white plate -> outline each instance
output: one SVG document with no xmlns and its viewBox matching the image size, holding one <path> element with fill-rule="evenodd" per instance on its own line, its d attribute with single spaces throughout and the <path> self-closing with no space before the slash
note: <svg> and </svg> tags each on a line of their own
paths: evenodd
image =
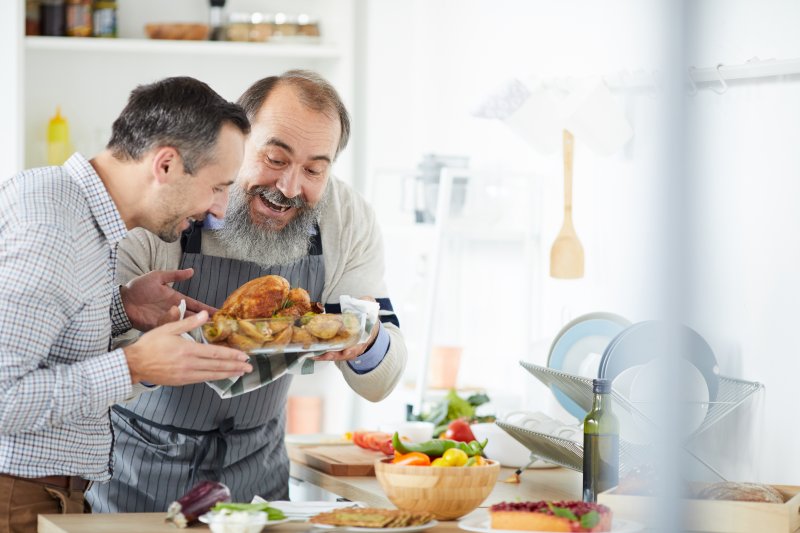
<svg viewBox="0 0 800 533">
<path fill-rule="evenodd" d="M 311 517 L 321 513 L 352 507 L 365 507 L 366 505 L 361 502 L 343 502 L 321 501 L 269 501 L 271 507 L 281 510 L 289 519 L 299 519 L 306 520 Z M 264 502 L 263 498 L 256 496 L 253 500 L 254 503 L 260 503 Z"/>
<path fill-rule="evenodd" d="M 395 533 L 420 531 L 434 527 L 438 524 L 438 520 L 431 520 L 431 521 L 421 525 L 415 526 L 392 528 L 380 528 L 358 527 L 349 527 L 335 526 L 323 524 L 311 524 L 314 528 L 325 529 L 334 529 L 342 531 L 348 531 L 356 533 L 384 533 L 395 532 Z"/>
<path fill-rule="evenodd" d="M 481 533 L 518 533 L 518 531 L 493 529 L 489 528 L 490 520 L 488 517 L 476 517 L 459 521 L 458 525 L 460 529 Z M 613 519 L 611 533 L 634 533 L 642 531 L 644 529 L 642 525 L 632 521 L 617 519 Z M 533 531 L 527 530 L 531 533 L 545 533 L 540 531 Z"/>
<path fill-rule="evenodd" d="M 288 522 L 292 520 L 291 518 L 284 518 L 284 519 L 269 521 L 265 522 L 262 527 L 267 527 Z M 211 524 L 211 513 L 207 513 L 198 517 L 199 521 L 200 521 L 206 524 Z M 252 524 L 240 523 L 236 523 L 232 522 L 224 525 L 229 526 L 233 526 L 240 525 L 244 527 L 251 525 Z"/>
</svg>

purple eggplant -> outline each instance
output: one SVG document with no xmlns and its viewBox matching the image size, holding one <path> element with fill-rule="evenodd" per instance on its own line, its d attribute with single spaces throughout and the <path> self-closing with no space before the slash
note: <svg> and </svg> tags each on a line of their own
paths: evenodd
<svg viewBox="0 0 800 533">
<path fill-rule="evenodd" d="M 177 500 L 171 503 L 168 507 L 166 521 L 171 521 L 180 528 L 184 528 L 197 521 L 199 517 L 207 512 L 218 502 L 229 502 L 231 498 L 230 489 L 225 485 L 215 481 L 206 480 L 198 483 L 188 492 Z"/>
</svg>

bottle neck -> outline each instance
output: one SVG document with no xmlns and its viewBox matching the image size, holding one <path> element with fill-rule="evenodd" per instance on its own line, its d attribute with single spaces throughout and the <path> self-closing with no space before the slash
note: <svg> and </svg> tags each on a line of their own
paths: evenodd
<svg viewBox="0 0 800 533">
<path fill-rule="evenodd" d="M 610 394 L 606 393 L 594 393 L 594 399 L 592 408 L 594 411 L 603 410 L 608 410 L 610 407 Z"/>
<path fill-rule="evenodd" d="M 222 26 L 223 20 L 223 8 L 221 7 L 211 6 L 209 13 L 209 22 L 211 27 L 213 28 Z"/>
</svg>

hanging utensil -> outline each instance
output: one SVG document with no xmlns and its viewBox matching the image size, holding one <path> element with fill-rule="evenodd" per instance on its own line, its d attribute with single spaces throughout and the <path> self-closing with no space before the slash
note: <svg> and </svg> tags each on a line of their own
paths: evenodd
<svg viewBox="0 0 800 533">
<path fill-rule="evenodd" d="M 520 477 L 521 473 L 534 464 L 538 459 L 538 457 L 531 455 L 529 463 L 523 467 L 519 467 L 511 476 L 503 480 L 504 483 L 518 484 L 521 482 Z"/>
<path fill-rule="evenodd" d="M 584 253 L 582 245 L 575 231 L 572 220 L 572 180 L 574 137 L 569 131 L 563 129 L 564 173 L 564 219 L 560 231 L 551 248 L 550 265 L 550 275 L 555 278 L 570 279 L 579 278 L 584 275 Z"/>
</svg>

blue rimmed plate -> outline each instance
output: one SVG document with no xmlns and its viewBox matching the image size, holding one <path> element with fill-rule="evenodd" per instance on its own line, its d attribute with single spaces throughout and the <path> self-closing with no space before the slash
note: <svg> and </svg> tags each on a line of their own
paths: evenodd
<svg viewBox="0 0 800 533">
<path fill-rule="evenodd" d="M 549 353 L 547 366 L 552 369 L 579 376 L 594 378 L 598 376 L 597 370 L 604 352 L 611 341 L 626 328 L 630 325 L 630 321 L 616 314 L 604 312 L 596 312 L 580 316 L 565 325 L 553 340 Z M 587 412 L 558 388 L 554 386 L 552 390 L 559 403 L 571 414 L 582 422 Z"/>
</svg>

